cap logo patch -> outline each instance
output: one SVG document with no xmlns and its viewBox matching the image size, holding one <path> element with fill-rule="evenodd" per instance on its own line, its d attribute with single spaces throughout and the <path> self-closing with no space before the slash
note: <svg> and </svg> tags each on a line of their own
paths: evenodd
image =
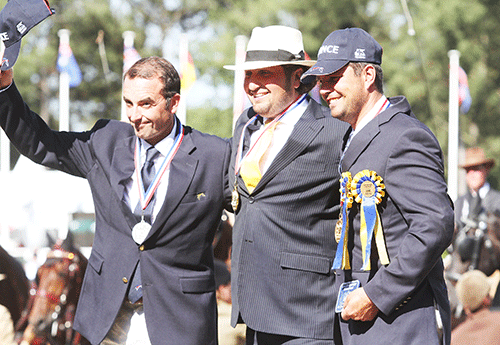
<svg viewBox="0 0 500 345">
<path fill-rule="evenodd" d="M 27 29 L 26 25 L 21 21 L 22 22 L 19 22 L 16 26 L 17 31 L 21 34 L 25 34 L 24 33 Z"/>
<path fill-rule="evenodd" d="M 359 48 L 355 51 L 354 55 L 356 59 L 364 59 L 366 58 L 365 49 L 363 48 Z"/>
<path fill-rule="evenodd" d="M 315 66 L 316 67 L 312 67 L 310 70 L 311 72 L 316 71 L 320 73 L 322 73 L 324 69 L 325 68 L 321 67 Z"/>
<path fill-rule="evenodd" d="M 335 45 L 324 45 L 319 49 L 318 53 L 318 57 L 319 56 L 324 53 L 337 54 L 339 53 L 339 46 Z"/>
</svg>

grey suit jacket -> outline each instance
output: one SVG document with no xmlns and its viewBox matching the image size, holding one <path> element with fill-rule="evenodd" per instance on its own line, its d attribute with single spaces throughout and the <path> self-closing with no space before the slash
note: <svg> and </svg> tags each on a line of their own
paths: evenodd
<svg viewBox="0 0 500 345">
<path fill-rule="evenodd" d="M 311 99 L 310 104 L 294 128 L 287 142 L 272 163 L 253 192 L 249 194 L 240 175 L 236 180 L 240 196 L 240 207 L 236 213 L 233 231 L 232 264 L 232 325 L 236 324 L 240 316 L 245 323 L 254 330 L 268 333 L 310 338 L 333 339 L 334 306 L 336 295 L 331 267 L 335 253 L 334 229 L 339 209 L 339 183 L 338 166 L 343 135 L 347 129 L 347 125 L 331 117 L 329 109 L 321 106 Z M 230 187 L 234 184 L 235 154 L 243 126 L 255 114 L 251 108 L 241 115 L 235 127 L 230 173 Z M 250 126 L 245 136 L 245 150 L 248 146 L 251 131 L 257 129 Z"/>
<path fill-rule="evenodd" d="M 373 322 L 340 322 L 344 345 L 361 344 L 385 345 L 390 344 L 438 344 L 435 305 L 438 307 L 444 327 L 444 343 L 449 345 L 450 333 L 450 313 L 446 287 L 444 282 L 441 255 L 452 239 L 454 218 L 452 206 L 447 194 L 441 150 L 438 141 L 427 127 L 415 118 L 406 99 L 402 97 L 390 98 L 391 106 L 371 121 L 353 138 L 342 162 L 342 171 L 350 171 L 352 176 L 365 169 L 373 170 L 383 178 L 386 195 L 378 207 L 390 261 L 385 267 L 379 263 L 375 242 L 371 246 L 371 271 L 361 271 L 362 261 L 359 235 L 360 223 L 359 204 L 355 203 L 349 213 L 349 239 L 352 271 L 337 271 L 342 278 L 337 283 L 354 279 L 359 279 L 368 296 L 381 311 Z"/>
<path fill-rule="evenodd" d="M 212 239 L 220 220 L 223 203 L 224 174 L 229 163 L 230 149 L 228 142 L 216 137 L 204 134 L 184 126 L 185 137 L 170 166 L 169 186 L 165 201 L 143 245 L 137 245 L 132 238 L 131 229 L 138 221 L 124 201 L 124 184 L 131 176 L 134 170 L 133 151 L 136 139 L 132 126 L 120 121 L 99 120 L 90 131 L 81 133 L 52 131 L 23 101 L 15 86 L 0 94 L 0 124 L 19 151 L 37 163 L 88 179 L 95 206 L 96 228 L 94 241 L 76 313 L 74 328 L 94 344 L 100 343 L 108 332 L 126 295 L 128 282 L 140 258 L 141 264 L 144 308 L 149 335 L 153 345 L 168 344 L 216 344 L 216 304 L 213 271 Z"/>
</svg>

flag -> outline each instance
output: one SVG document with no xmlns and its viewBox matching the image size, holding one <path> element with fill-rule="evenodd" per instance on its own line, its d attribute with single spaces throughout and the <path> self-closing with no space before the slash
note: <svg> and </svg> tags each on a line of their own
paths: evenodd
<svg viewBox="0 0 500 345">
<path fill-rule="evenodd" d="M 57 68 L 60 73 L 67 73 L 69 76 L 69 86 L 74 87 L 78 86 L 82 80 L 82 74 L 80 69 L 70 47 L 69 43 L 60 43 L 59 48 L 59 52 L 57 62 Z"/>
<path fill-rule="evenodd" d="M 124 43 L 124 62 L 123 69 L 124 73 L 136 62 L 140 59 L 141 59 L 141 57 L 137 50 L 134 47 L 132 42 L 132 44 Z"/>
<path fill-rule="evenodd" d="M 181 91 L 188 91 L 192 86 L 196 80 L 196 72 L 193 60 L 191 55 L 188 51 L 187 53 L 187 57 L 186 61 L 183 62 L 181 69 Z"/>
<path fill-rule="evenodd" d="M 317 84 L 311 89 L 309 93 L 312 99 L 313 99 L 320 104 L 322 103 L 321 100 L 320 92 L 319 87 L 319 83 L 315 83 Z M 304 51 L 305 56 L 305 60 L 311 60 L 311 59 L 308 54 Z"/>
<path fill-rule="evenodd" d="M 464 114 L 468 112 L 470 108 L 471 104 L 472 101 L 468 84 L 468 78 L 466 72 L 462 69 L 464 68 L 459 67 L 459 99 L 460 111 Z"/>
</svg>

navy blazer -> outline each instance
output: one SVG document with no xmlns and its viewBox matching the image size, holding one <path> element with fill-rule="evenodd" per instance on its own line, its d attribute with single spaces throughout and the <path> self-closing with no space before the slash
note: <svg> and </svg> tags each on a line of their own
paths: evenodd
<svg viewBox="0 0 500 345">
<path fill-rule="evenodd" d="M 334 307 L 337 295 L 335 287 L 335 277 L 331 270 L 336 248 L 334 230 L 339 208 L 339 181 L 338 164 L 340 159 L 342 139 L 348 125 L 331 117 L 329 109 L 309 99 L 310 104 L 295 126 L 285 145 L 275 158 L 252 193 L 248 192 L 241 177 L 236 175 L 236 181 L 240 195 L 240 206 L 235 215 L 232 254 L 232 325 L 236 324 L 240 316 L 249 327 L 261 332 L 307 338 L 333 339 L 334 317 Z M 235 126 L 230 173 L 230 186 L 234 186 L 235 178 L 234 171 L 235 155 L 244 124 L 255 114 L 251 107 L 241 115 Z M 244 135 L 245 149 L 249 146 L 250 132 L 257 126 L 250 126 Z"/>
<path fill-rule="evenodd" d="M 0 95 L 0 123 L 12 142 L 21 153 L 37 163 L 88 179 L 95 206 L 96 227 L 93 245 L 75 317 L 74 328 L 94 344 L 99 344 L 110 329 L 124 299 L 131 276 L 140 258 L 144 308 L 148 332 L 153 345 L 168 344 L 217 344 L 215 283 L 213 273 L 212 239 L 221 219 L 226 172 L 231 149 L 225 140 L 184 127 L 185 137 L 170 166 L 169 186 L 165 201 L 143 245 L 137 245 L 132 238 L 131 230 L 138 220 L 124 200 L 124 185 L 134 171 L 133 151 L 136 139 L 132 125 L 120 121 L 99 120 L 90 131 L 81 133 L 52 131 L 39 116 L 29 110 L 14 85 Z"/>
<path fill-rule="evenodd" d="M 452 205 L 447 193 L 441 147 L 432 132 L 414 116 L 405 97 L 390 98 L 391 106 L 372 120 L 353 137 L 342 162 L 342 172 L 350 171 L 352 176 L 365 169 L 375 171 L 383 180 L 386 195 L 378 206 L 379 213 L 390 261 L 388 265 L 381 265 L 375 243 L 371 244 L 371 271 L 361 271 L 362 263 L 361 245 L 359 236 L 360 222 L 360 206 L 355 201 L 349 213 L 349 242 L 352 271 L 336 271 L 345 278 L 338 279 L 337 284 L 357 278 L 368 296 L 381 311 L 372 322 L 341 321 L 343 345 L 366 344 L 380 345 L 395 344 L 433 344 L 438 345 L 438 337 L 435 307 L 439 309 L 444 332 L 444 344 L 450 344 L 450 310 L 443 274 L 442 254 L 451 242 L 454 229 L 454 217 Z"/>
</svg>

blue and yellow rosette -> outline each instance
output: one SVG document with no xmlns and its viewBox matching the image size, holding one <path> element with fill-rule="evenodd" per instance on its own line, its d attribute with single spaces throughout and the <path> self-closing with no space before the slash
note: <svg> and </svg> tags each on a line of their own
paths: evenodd
<svg viewBox="0 0 500 345">
<path fill-rule="evenodd" d="M 361 204 L 360 222 L 360 237 L 362 248 L 362 255 L 363 263 L 362 270 L 371 270 L 370 257 L 372 240 L 374 235 L 380 261 L 384 265 L 389 264 L 389 260 L 381 223 L 377 208 L 377 206 L 385 195 L 385 186 L 382 181 L 382 179 L 375 171 L 363 170 L 355 175 L 351 183 L 351 190 L 356 202 Z"/>
<path fill-rule="evenodd" d="M 340 201 L 341 211 L 336 227 L 335 234 L 336 240 L 338 243 L 335 258 L 331 269 L 350 269 L 349 255 L 347 246 L 348 242 L 348 218 L 347 213 L 353 202 L 353 197 L 351 191 L 351 186 L 352 180 L 350 172 L 343 172 L 340 181 Z"/>
</svg>

